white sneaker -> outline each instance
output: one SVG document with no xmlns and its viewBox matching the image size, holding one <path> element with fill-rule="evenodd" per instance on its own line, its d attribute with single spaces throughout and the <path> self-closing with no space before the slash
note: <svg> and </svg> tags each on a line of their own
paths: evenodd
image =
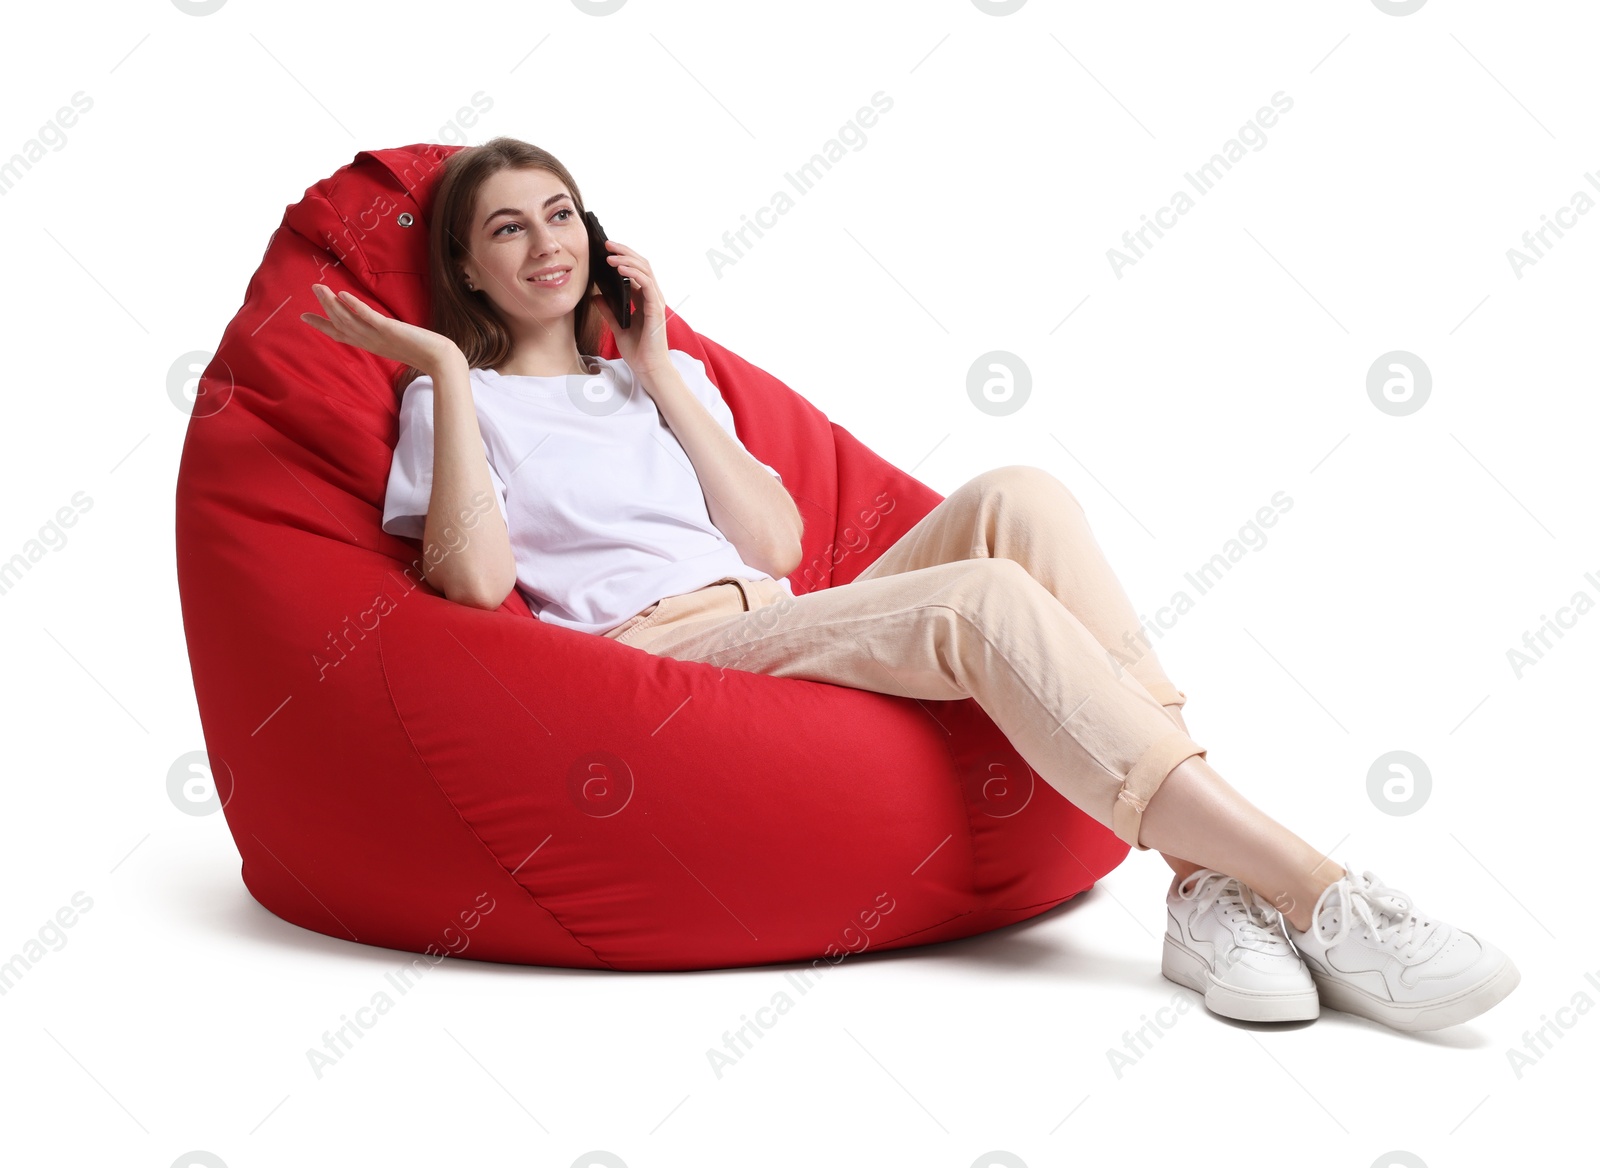
<svg viewBox="0 0 1600 1168">
<path fill-rule="evenodd" d="M 1284 936 L 1278 923 L 1279 913 L 1234 877 L 1204 867 L 1180 881 L 1175 875 L 1167 894 L 1167 924 L 1161 971 L 1166 978 L 1202 993 L 1207 1007 L 1222 1016 L 1249 1021 L 1280 1021 L 1314 1019 L 1319 1015 L 1319 995 L 1306 967 Z"/>
<path fill-rule="evenodd" d="M 1333 1009 L 1354 1013 L 1404 1031 L 1434 1030 L 1459 1023 L 1481 1014 L 1506 997 L 1519 982 L 1521 974 L 1506 955 L 1488 943 L 1433 916 L 1417 913 L 1409 895 L 1385 884 L 1371 870 L 1360 873 L 1345 862 L 1346 875 L 1322 891 L 1314 907 L 1311 930 L 1302 934 L 1285 920 L 1284 927 L 1309 968 L 1323 1004 Z"/>
</svg>

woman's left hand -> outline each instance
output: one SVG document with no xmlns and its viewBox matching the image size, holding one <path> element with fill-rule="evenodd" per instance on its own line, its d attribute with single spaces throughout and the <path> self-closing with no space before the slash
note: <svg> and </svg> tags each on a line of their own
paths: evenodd
<svg viewBox="0 0 1600 1168">
<path fill-rule="evenodd" d="M 655 371 L 671 368 L 665 324 L 666 304 L 649 264 L 636 250 L 609 238 L 606 242 L 608 265 L 633 281 L 630 296 L 634 306 L 627 329 L 620 328 L 614 313 L 597 288 L 591 294 L 591 299 L 612 331 L 621 357 L 637 375 L 647 378 Z"/>
</svg>

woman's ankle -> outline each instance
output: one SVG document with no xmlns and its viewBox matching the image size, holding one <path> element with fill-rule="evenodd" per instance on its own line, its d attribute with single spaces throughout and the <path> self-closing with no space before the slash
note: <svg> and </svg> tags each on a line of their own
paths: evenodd
<svg viewBox="0 0 1600 1168">
<path fill-rule="evenodd" d="M 1194 872 L 1199 870 L 1204 866 L 1166 853 L 1160 853 L 1162 858 L 1180 879 L 1186 878 Z"/>
<path fill-rule="evenodd" d="M 1290 925 L 1300 932 L 1310 931 L 1314 906 L 1324 891 L 1346 874 L 1345 869 L 1330 859 L 1324 858 L 1308 875 L 1307 886 L 1301 895 L 1292 897 L 1290 904 L 1280 910 Z"/>
</svg>

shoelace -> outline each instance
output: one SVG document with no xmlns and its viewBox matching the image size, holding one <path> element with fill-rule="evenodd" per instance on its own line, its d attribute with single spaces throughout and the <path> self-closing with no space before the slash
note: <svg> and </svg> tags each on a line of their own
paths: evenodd
<svg viewBox="0 0 1600 1168">
<path fill-rule="evenodd" d="M 1324 890 L 1313 908 L 1312 931 L 1323 945 L 1330 947 L 1344 938 L 1352 927 L 1353 918 L 1359 918 L 1370 931 L 1375 941 L 1382 946 L 1390 939 L 1395 940 L 1397 952 L 1404 952 L 1408 947 L 1421 944 L 1433 931 L 1432 923 L 1419 917 L 1408 894 L 1384 883 L 1376 873 L 1366 870 L 1358 874 L 1347 862 L 1342 864 L 1347 875 Z M 1337 894 L 1344 910 L 1330 936 L 1322 924 L 1323 909 L 1328 899 Z"/>
<path fill-rule="evenodd" d="M 1254 941 L 1264 951 L 1288 951 L 1288 941 L 1273 927 L 1281 915 L 1275 907 L 1260 899 L 1254 890 L 1242 884 L 1237 878 L 1215 870 L 1200 869 L 1180 882 L 1177 891 L 1180 899 L 1196 901 L 1196 912 L 1203 912 L 1220 900 L 1229 917 L 1242 917 L 1239 927 L 1242 938 Z"/>
</svg>

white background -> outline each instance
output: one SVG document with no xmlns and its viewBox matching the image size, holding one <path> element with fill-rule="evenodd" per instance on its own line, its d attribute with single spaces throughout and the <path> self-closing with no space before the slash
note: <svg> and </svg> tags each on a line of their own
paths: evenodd
<svg viewBox="0 0 1600 1168">
<path fill-rule="evenodd" d="M 0 160 L 22 150 L 80 90 L 94 105 L 0 197 L 7 349 L 0 560 L 22 553 L 79 490 L 94 506 L 0 598 L 10 767 L 0 835 L 0 962 L 21 950 L 81 890 L 93 905 L 0 995 L 0 1161 L 170 1166 L 195 1148 L 243 1166 L 466 1163 L 678 1165 L 1230 1163 L 1242 1158 L 1367 1168 L 1398 1148 L 1431 1166 L 1518 1162 L 1576 1131 L 1589 1107 L 1600 1017 L 1557 1010 L 1600 993 L 1590 887 L 1598 615 L 1590 611 L 1518 678 L 1506 653 L 1579 593 L 1600 598 L 1600 545 L 1593 520 L 1595 262 L 1600 216 L 1588 213 L 1518 276 L 1506 253 L 1599 178 L 1590 8 L 1434 2 L 1398 17 L 1365 0 L 1313 5 L 1026 5 L 1000 18 L 963 1 L 766 6 L 633 0 L 604 18 L 562 3 L 230 3 L 200 18 L 163 3 L 28 6 L 8 13 Z M 445 961 L 319 1080 L 305 1057 L 409 955 L 341 942 L 282 923 L 249 898 L 223 817 L 180 814 L 165 789 L 173 760 L 203 747 L 175 589 L 172 495 L 188 416 L 166 394 L 173 361 L 216 344 L 287 205 L 361 151 L 428 141 L 475 143 L 504 132 L 544 146 L 568 164 L 611 235 L 642 251 L 690 326 L 772 372 L 865 442 L 944 494 L 992 465 L 1046 467 L 1076 492 L 1140 613 L 1153 615 L 1280 490 L 1294 505 L 1158 645 L 1193 732 L 1228 780 L 1313 844 L 1414 894 L 1423 908 L 1495 941 L 1521 966 L 1522 986 L 1479 1020 L 1413 1037 L 1335 1012 L 1297 1028 L 1220 1021 L 1158 974 L 1166 866 L 1138 853 L 1087 895 L 1028 923 L 958 943 L 859 957 L 837 968 L 719 1079 L 705 1053 L 788 984 L 778 968 L 651 976 Z M 1120 279 L 1106 257 L 1281 90 L 1294 107 Z M 894 107 L 720 278 L 707 256 L 881 90 Z M 1391 749 L 1423 758 L 1434 787 L 1420 811 L 1396 817 L 1368 798 L 1367 768 Z M 990 349 L 1014 353 L 1033 378 L 1024 408 L 995 417 L 967 397 L 968 367 Z M 1422 409 L 1392 417 L 1367 396 L 1368 368 L 1394 349 L 1416 355 L 1433 380 Z M 1105 1053 L 1175 996 L 1192 1004 L 1150 1053 L 1118 1078 Z M 1571 1029 L 1518 1078 L 1506 1053 L 1559 1016 Z"/>
</svg>

